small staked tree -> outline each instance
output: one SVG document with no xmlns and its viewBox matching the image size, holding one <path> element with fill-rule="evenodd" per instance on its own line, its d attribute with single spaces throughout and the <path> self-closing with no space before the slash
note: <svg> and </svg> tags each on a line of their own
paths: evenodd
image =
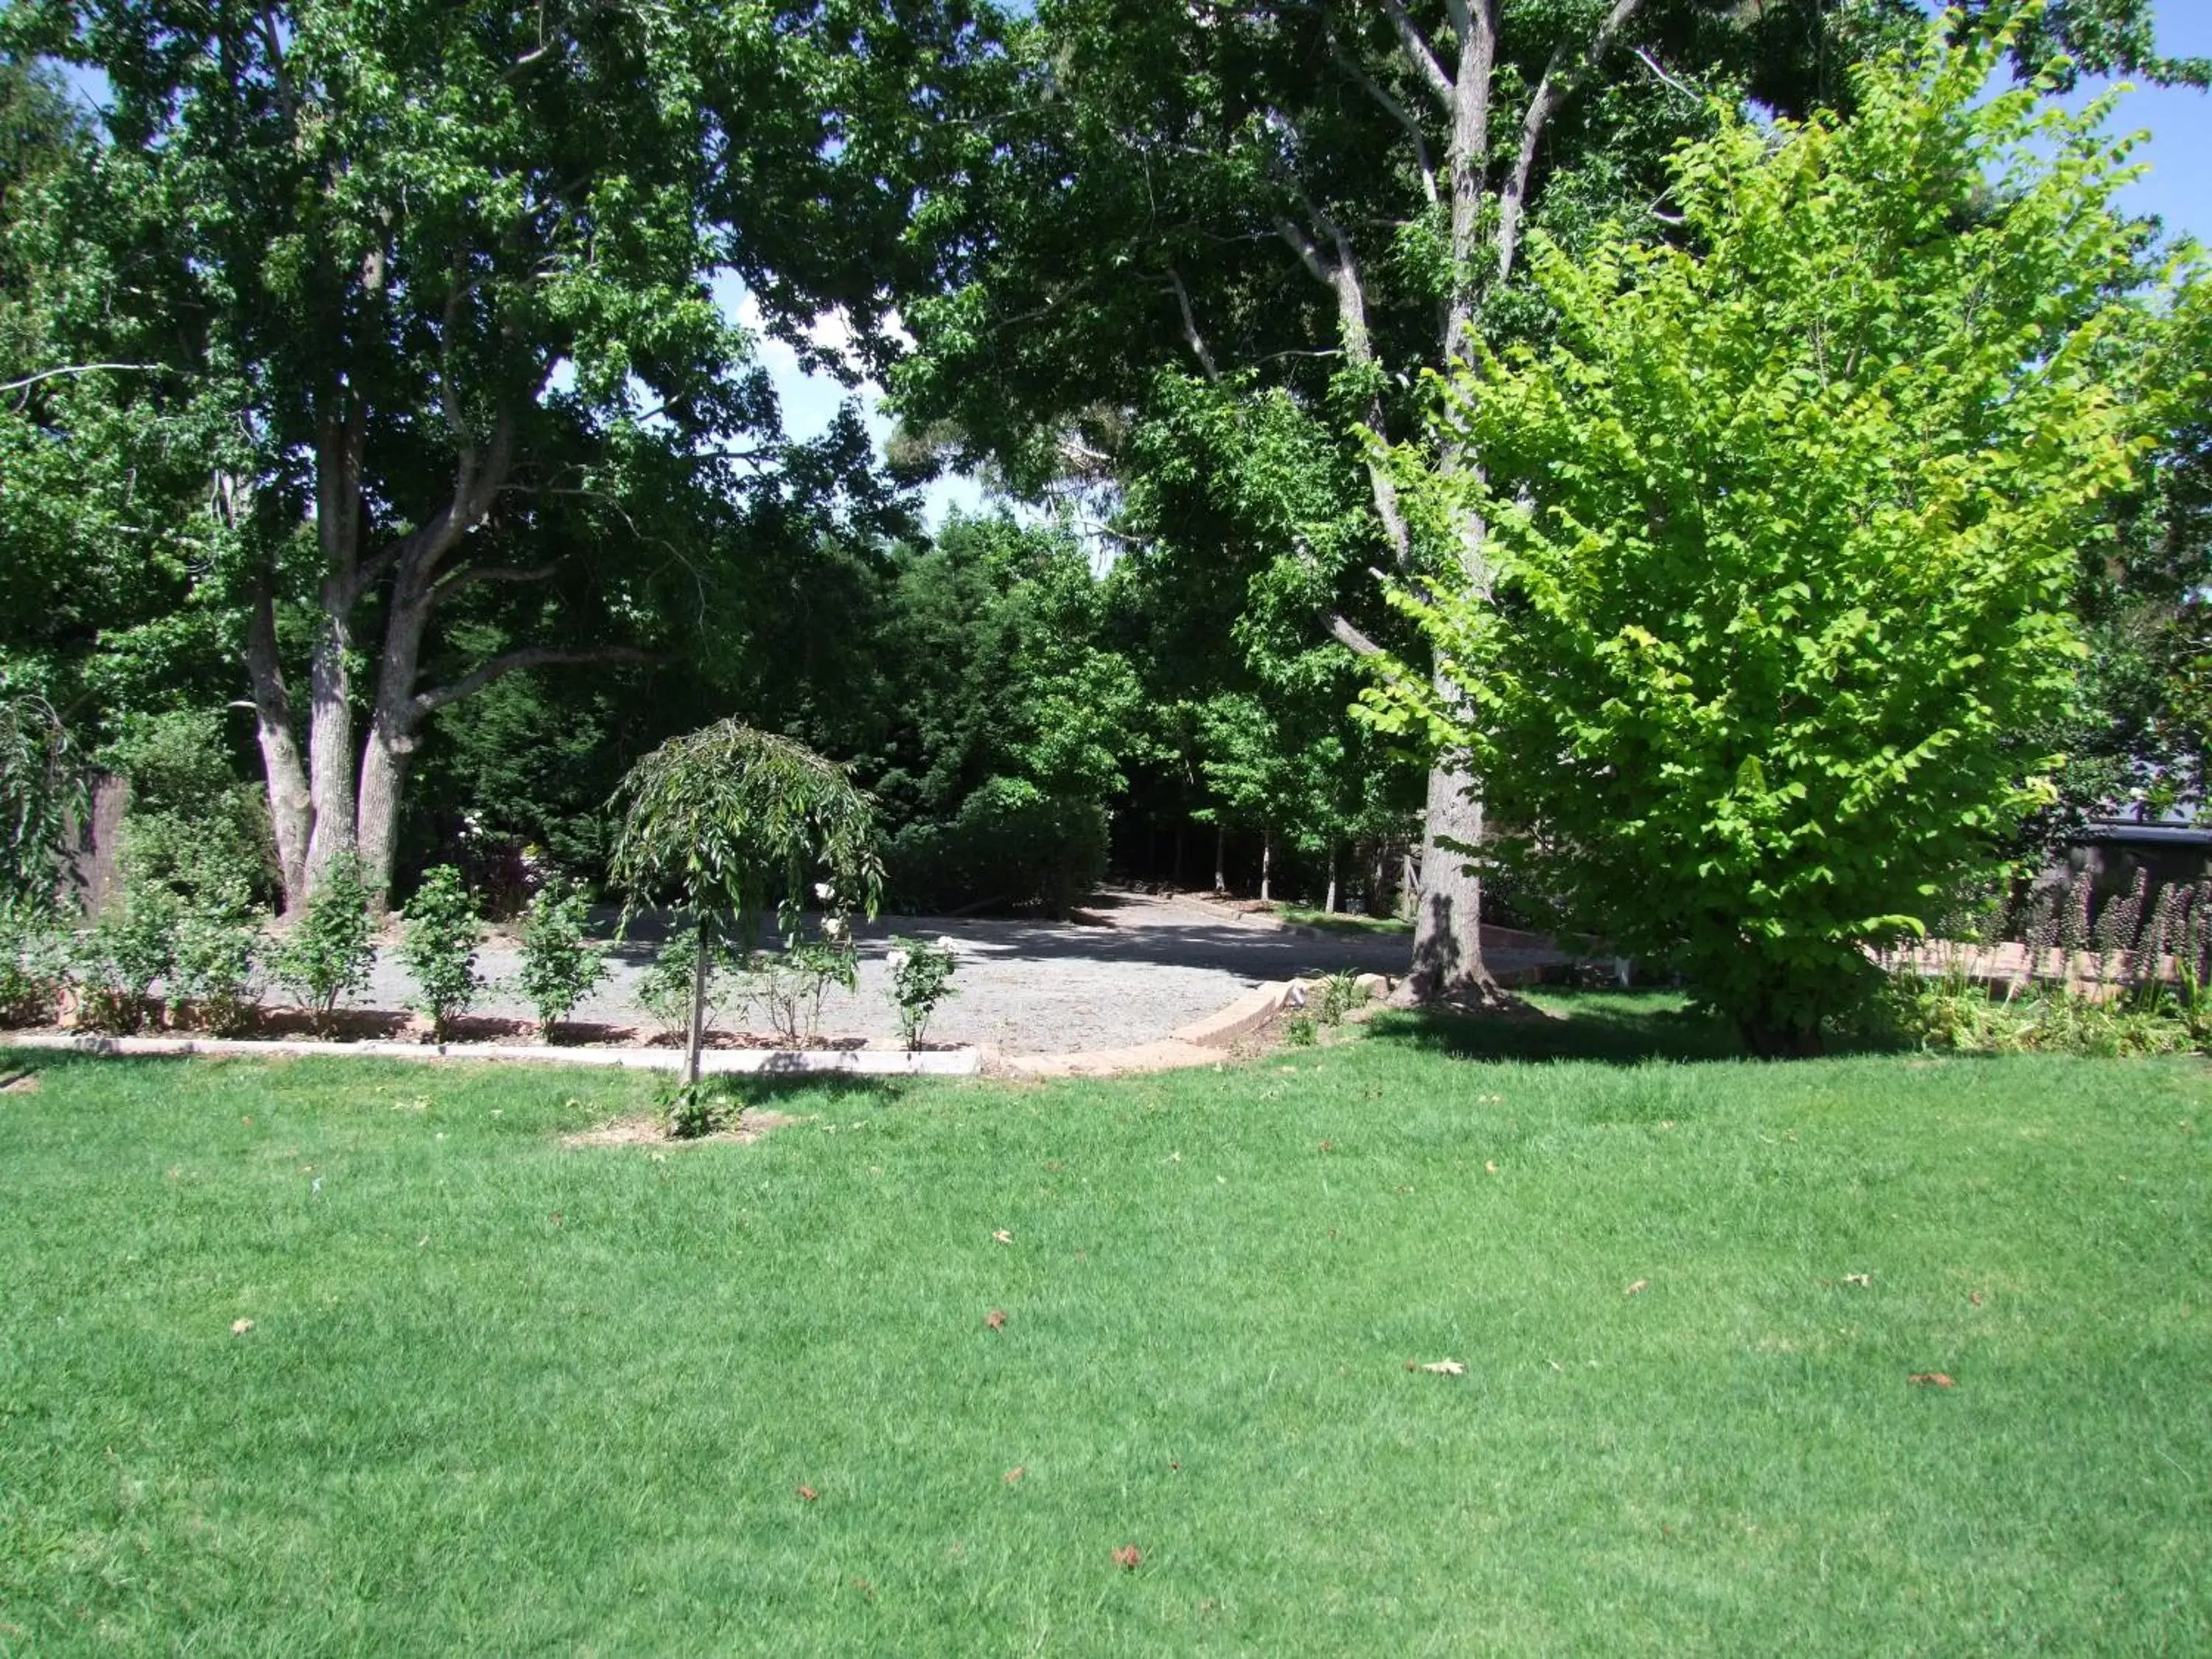
<svg viewBox="0 0 2212 1659">
<path fill-rule="evenodd" d="M 665 903 L 694 924 L 697 940 L 685 1066 L 686 1085 L 698 1081 L 708 983 L 715 952 L 730 942 L 749 943 L 761 917 L 774 908 L 794 931 L 799 909 L 813 884 L 826 881 L 835 896 L 874 915 L 884 874 L 872 803 L 840 766 L 790 739 L 750 728 L 732 719 L 671 740 L 638 763 L 618 787 L 612 804 L 623 814 L 611 860 L 611 874 L 632 906 Z"/>
<path fill-rule="evenodd" d="M 2169 342 L 2212 301 L 2186 258 L 2160 273 L 2112 201 L 2127 153 L 2100 131 L 2108 104 L 2077 116 L 1984 85 L 2027 12 L 1971 48 L 1932 33 L 1925 52 L 1861 71 L 1854 116 L 1762 128 L 1730 115 L 1674 164 L 1682 245 L 1656 247 L 1619 234 L 1575 258 L 1538 237 L 1534 275 L 1561 321 L 1553 343 L 1484 359 L 1449 379 L 1433 443 L 1483 456 L 1486 473 L 1430 470 L 1407 495 L 1447 533 L 1481 520 L 1495 583 L 1443 583 L 1406 600 L 1470 701 L 1455 706 L 1409 671 L 1376 704 L 1463 746 L 1577 925 L 1675 964 L 1765 1053 L 1807 1048 L 1871 977 L 1867 947 L 1922 932 L 1948 886 L 1997 862 L 2010 824 L 2046 793 L 2052 761 L 2027 741 L 2067 691 L 2081 656 L 2067 597 L 2106 498 L 2146 453 L 2178 374 Z"/>
</svg>

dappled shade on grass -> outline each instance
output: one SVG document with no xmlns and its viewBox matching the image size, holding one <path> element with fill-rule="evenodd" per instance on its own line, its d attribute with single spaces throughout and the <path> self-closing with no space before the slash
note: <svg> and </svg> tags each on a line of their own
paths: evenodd
<svg viewBox="0 0 2212 1659">
<path fill-rule="evenodd" d="M 2212 1170 L 2204 1149 L 2206 1074 L 2197 1063 L 1850 1059 L 1780 1065 L 1468 1062 L 1389 1036 L 1227 1068 L 1109 1082 L 784 1085 L 761 1102 L 800 1120 L 751 1146 L 564 1150 L 560 1135 L 651 1107 L 645 1079 L 360 1061 L 120 1063 L 36 1055 L 40 1086 L 0 1104 L 0 1648 L 234 1650 L 1261 1653 L 2108 1650 L 2205 1647 Z"/>
</svg>

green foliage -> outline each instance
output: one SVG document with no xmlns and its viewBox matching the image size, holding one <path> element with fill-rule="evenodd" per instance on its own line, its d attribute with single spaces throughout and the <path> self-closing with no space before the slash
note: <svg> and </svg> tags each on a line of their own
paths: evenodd
<svg viewBox="0 0 2212 1659">
<path fill-rule="evenodd" d="M 260 963 L 264 915 L 251 902 L 241 886 L 234 883 L 228 889 L 205 889 L 184 902 L 178 921 L 170 983 L 173 1021 L 187 1016 L 195 1027 L 218 1036 L 235 1036 L 250 1027 L 262 996 Z"/>
<path fill-rule="evenodd" d="M 1767 130 L 1736 120 L 1675 161 L 1685 246 L 1656 247 L 1618 237 L 1574 261 L 1539 240 L 1536 276 L 1560 321 L 1555 345 L 1489 356 L 1446 386 L 1433 441 L 1482 456 L 1485 476 L 1437 474 L 1414 493 L 1431 536 L 1450 537 L 1476 512 L 1492 533 L 1432 594 L 1404 596 L 1468 701 L 1440 697 L 1411 669 L 1371 700 L 1386 723 L 1466 744 L 1522 861 L 1540 862 L 1572 925 L 1677 967 L 1764 1048 L 1816 1042 L 1822 1020 L 1871 985 L 1867 945 L 1917 933 L 1951 884 L 1995 863 L 2021 814 L 2048 797 L 2050 762 L 2021 740 L 2063 700 L 2081 655 L 2065 602 L 2100 507 L 2145 452 L 2171 319 L 2205 302 L 2192 268 L 2172 271 L 2148 305 L 2138 233 L 2110 208 L 2126 152 L 2099 137 L 2103 106 L 2076 118 L 2019 92 L 1982 97 L 2003 36 L 1861 72 L 1856 116 Z"/>
<path fill-rule="evenodd" d="M 558 1024 L 607 978 L 611 970 L 601 949 L 587 938 L 588 895 L 580 884 L 558 877 L 548 879 L 532 897 L 520 927 L 518 985 L 537 1016 L 541 1038 L 550 1042 Z"/>
<path fill-rule="evenodd" d="M 143 1030 L 158 1013 L 154 988 L 170 975 L 175 964 L 181 908 L 173 895 L 151 884 L 131 887 L 121 904 L 112 908 L 76 936 L 68 959 L 76 1000 L 76 1024 L 82 1029 L 109 1034 L 131 1034 Z"/>
<path fill-rule="evenodd" d="M 238 778 L 224 744 L 221 711 L 191 710 L 125 717 L 118 735 L 99 750 L 100 763 L 127 779 L 131 793 L 124 823 L 125 860 L 134 880 L 158 882 L 185 896 L 223 896 L 242 888 L 252 898 L 265 899 L 278 893 L 265 799 L 260 790 Z"/>
<path fill-rule="evenodd" d="M 917 939 L 894 936 L 886 960 L 890 973 L 885 992 L 896 1013 L 904 1047 L 910 1052 L 921 1048 L 934 1011 L 944 1000 L 957 994 L 950 983 L 957 968 L 955 942 L 945 936 L 933 943 Z"/>
<path fill-rule="evenodd" d="M 893 838 L 885 852 L 890 889 L 900 908 L 927 915 L 973 902 L 1006 908 L 1034 908 L 1048 915 L 1065 917 L 1091 894 L 1106 874 L 1109 828 L 1104 807 L 1094 799 L 1052 797 L 1025 780 L 994 777 L 969 796 L 950 821 L 911 823 Z"/>
<path fill-rule="evenodd" d="M 326 1030 L 338 1000 L 367 988 L 376 960 L 372 904 L 357 861 L 347 858 L 335 862 L 324 882 L 277 944 L 270 964 L 271 975 L 316 1017 L 318 1026 Z"/>
<path fill-rule="evenodd" d="M 416 988 L 411 1005 L 431 1018 L 434 1041 L 443 1042 L 449 1039 L 455 1022 L 471 1005 L 482 985 L 476 967 L 476 953 L 485 938 L 485 927 L 457 867 L 443 864 L 428 870 L 404 909 L 398 959 L 412 977 Z"/>
<path fill-rule="evenodd" d="M 771 907 L 794 916 L 817 874 L 873 912 L 883 876 L 872 805 L 840 767 L 789 739 L 726 720 L 688 736 L 672 739 L 638 763 L 624 779 L 614 799 L 623 816 L 611 860 L 611 877 L 636 902 L 662 900 L 711 925 L 725 938 L 738 938 Z"/>
</svg>

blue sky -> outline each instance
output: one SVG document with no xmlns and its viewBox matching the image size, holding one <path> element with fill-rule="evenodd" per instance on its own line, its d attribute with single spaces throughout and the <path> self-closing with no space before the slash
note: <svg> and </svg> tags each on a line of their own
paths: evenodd
<svg viewBox="0 0 2212 1659">
<path fill-rule="evenodd" d="M 2124 95 L 2114 124 L 2120 132 L 2147 129 L 2151 136 L 2136 158 L 2150 165 L 2148 175 L 2124 191 L 2124 201 L 2134 211 L 2160 216 L 2172 233 L 2187 233 L 2212 246 L 2212 94 L 2194 90 L 2140 88 Z M 2174 57 L 2212 56 L 2212 0 L 2157 0 L 2158 44 L 2163 52 Z"/>
</svg>

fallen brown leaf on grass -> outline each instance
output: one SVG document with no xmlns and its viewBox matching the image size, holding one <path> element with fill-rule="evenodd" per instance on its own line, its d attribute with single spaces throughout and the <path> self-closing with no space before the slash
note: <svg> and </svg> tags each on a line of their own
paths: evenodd
<svg viewBox="0 0 2212 1659">
<path fill-rule="evenodd" d="M 1003 1245 L 1011 1245 L 1012 1237 L 1010 1231 L 1004 1230 L 999 1230 L 991 1234 L 994 1241 Z"/>
<path fill-rule="evenodd" d="M 1466 1368 L 1463 1363 L 1449 1358 L 1425 1363 L 1419 1367 L 1422 1370 L 1433 1374 L 1457 1376 L 1464 1374 Z"/>
<path fill-rule="evenodd" d="M 1624 1292 L 1626 1296 L 1636 1296 L 1649 1288 L 1649 1281 L 1642 1278 L 1627 1285 Z"/>
<path fill-rule="evenodd" d="M 1983 1296 L 1978 1291 L 1970 1292 L 1969 1300 L 1972 1306 L 1981 1306 L 1984 1303 Z"/>
<path fill-rule="evenodd" d="M 984 1322 L 988 1328 L 995 1332 L 1002 1328 L 1006 1324 L 1007 1317 L 1004 1310 L 994 1309 L 988 1312 Z"/>
<path fill-rule="evenodd" d="M 1498 1167 L 1494 1161 L 1486 1161 L 1485 1168 L 1487 1174 L 1496 1175 L 1498 1171 Z"/>
<path fill-rule="evenodd" d="M 1140 1565 L 1143 1559 L 1141 1552 L 1135 1545 L 1132 1544 L 1116 1547 L 1112 1553 L 1112 1558 L 1115 1565 L 1126 1571 L 1133 1571 Z"/>
<path fill-rule="evenodd" d="M 1847 1285 L 1860 1287 L 1870 1287 L 1871 1277 L 1869 1273 L 1860 1273 L 1844 1275 L 1841 1282 Z"/>
<path fill-rule="evenodd" d="M 816 1490 L 808 1486 L 801 1485 L 797 1489 L 797 1494 L 804 1500 L 811 1503 L 816 1500 L 819 1495 Z"/>
<path fill-rule="evenodd" d="M 1942 1372 L 1924 1372 L 1910 1375 L 1908 1380 L 1911 1384 L 1947 1389 L 1955 1386 L 1954 1378 Z"/>
<path fill-rule="evenodd" d="M 255 1322 L 250 1318 L 239 1318 L 233 1322 L 231 1331 L 234 1336 L 242 1335 L 252 1330 L 255 1327 Z"/>
<path fill-rule="evenodd" d="M 1016 1466 L 1006 1472 L 1003 1478 L 1006 1484 L 1012 1485 L 1021 1480 L 1025 1474 L 1025 1468 L 1022 1466 Z"/>
</svg>

